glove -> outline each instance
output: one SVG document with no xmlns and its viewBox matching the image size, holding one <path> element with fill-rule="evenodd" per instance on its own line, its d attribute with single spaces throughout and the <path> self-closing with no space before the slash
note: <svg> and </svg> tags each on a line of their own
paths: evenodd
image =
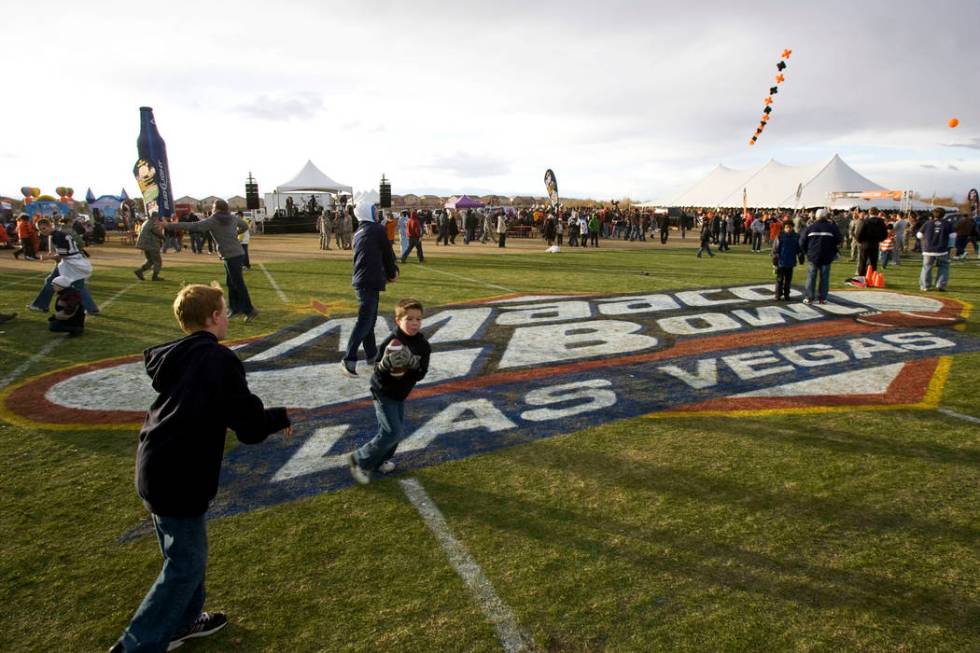
<svg viewBox="0 0 980 653">
<path fill-rule="evenodd" d="M 412 355 L 409 363 L 407 367 L 412 370 L 419 371 L 421 367 L 421 357 L 418 355 Z"/>
</svg>

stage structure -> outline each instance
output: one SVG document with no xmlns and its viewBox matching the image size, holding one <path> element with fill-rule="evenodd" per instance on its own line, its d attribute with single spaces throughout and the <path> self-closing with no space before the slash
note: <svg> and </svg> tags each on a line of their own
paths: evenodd
<svg viewBox="0 0 980 653">
<path fill-rule="evenodd" d="M 265 225 L 266 233 L 316 232 L 318 219 L 324 210 L 333 210 L 336 204 L 344 204 L 346 198 L 352 196 L 352 187 L 335 181 L 316 167 L 310 159 L 304 167 L 289 181 L 279 185 L 273 192 L 265 194 L 265 206 L 268 216 Z"/>
</svg>

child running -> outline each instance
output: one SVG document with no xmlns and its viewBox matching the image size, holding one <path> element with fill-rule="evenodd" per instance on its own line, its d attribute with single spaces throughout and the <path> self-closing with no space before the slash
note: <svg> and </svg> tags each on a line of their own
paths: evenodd
<svg viewBox="0 0 980 653">
<path fill-rule="evenodd" d="M 423 305 L 418 300 L 405 298 L 399 301 L 395 308 L 396 329 L 380 344 L 379 351 L 384 352 L 375 366 L 371 381 L 371 391 L 379 428 L 377 434 L 367 443 L 347 455 L 351 475 L 359 484 L 366 484 L 378 473 L 388 474 L 396 468 L 391 460 L 399 443 L 403 439 L 404 405 L 405 400 L 416 384 L 426 376 L 429 363 L 431 348 L 421 331 L 423 315 Z"/>
</svg>

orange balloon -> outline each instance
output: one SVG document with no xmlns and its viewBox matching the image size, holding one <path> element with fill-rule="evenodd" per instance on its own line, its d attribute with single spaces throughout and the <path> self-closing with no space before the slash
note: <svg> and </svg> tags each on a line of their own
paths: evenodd
<svg viewBox="0 0 980 653">
<path fill-rule="evenodd" d="M 948 123 L 949 128 L 954 128 L 958 126 L 960 121 L 956 118 L 951 118 Z"/>
</svg>

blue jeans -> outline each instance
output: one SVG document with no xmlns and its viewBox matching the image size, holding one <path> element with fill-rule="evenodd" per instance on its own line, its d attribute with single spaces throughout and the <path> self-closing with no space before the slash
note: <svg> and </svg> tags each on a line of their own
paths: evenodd
<svg viewBox="0 0 980 653">
<path fill-rule="evenodd" d="M 392 399 L 380 395 L 373 399 L 374 406 L 379 426 L 377 434 L 355 452 L 355 458 L 360 466 L 365 470 L 374 471 L 383 463 L 393 456 L 399 443 L 402 439 L 404 419 L 404 401 Z"/>
<path fill-rule="evenodd" d="M 46 277 L 43 287 L 32 302 L 33 305 L 45 312 L 49 311 L 51 300 L 54 294 L 54 289 L 52 283 L 53 279 L 59 276 L 59 272 L 56 265 L 50 274 Z M 85 280 L 78 280 L 71 285 L 75 288 L 78 289 L 81 295 L 83 307 L 88 314 L 98 313 L 99 309 L 85 284 Z"/>
<path fill-rule="evenodd" d="M 152 652 L 165 651 L 174 635 L 190 627 L 201 613 L 205 600 L 205 576 L 208 553 L 207 530 L 205 514 L 188 518 L 152 516 L 157 537 L 164 560 L 163 567 L 120 639 L 127 652 L 140 651 Z"/>
<path fill-rule="evenodd" d="M 374 331 L 377 318 L 379 302 L 379 291 L 365 288 L 356 287 L 355 291 L 357 295 L 359 304 L 358 316 L 347 345 L 344 361 L 352 363 L 356 361 L 358 350 L 363 342 L 366 359 L 373 360 L 377 355 L 377 346 Z"/>
<path fill-rule="evenodd" d="M 829 277 L 831 265 L 830 263 L 819 265 L 812 262 L 807 262 L 807 276 L 804 290 L 806 298 L 812 301 L 816 299 L 823 301 L 827 300 L 829 289 Z M 819 293 L 816 292 L 816 285 L 818 272 L 820 277 Z"/>
<path fill-rule="evenodd" d="M 949 254 L 945 254 L 941 256 L 923 256 L 922 260 L 923 262 L 920 277 L 920 290 L 927 290 L 930 288 L 932 279 L 932 270 L 934 266 L 937 270 L 936 288 L 940 288 L 945 289 L 948 283 L 950 259 Z"/>
<path fill-rule="evenodd" d="M 226 274 L 226 285 L 228 290 L 229 306 L 231 312 L 249 315 L 254 311 L 243 277 L 242 269 L 245 259 L 244 254 L 235 257 L 224 259 Z"/>
</svg>

